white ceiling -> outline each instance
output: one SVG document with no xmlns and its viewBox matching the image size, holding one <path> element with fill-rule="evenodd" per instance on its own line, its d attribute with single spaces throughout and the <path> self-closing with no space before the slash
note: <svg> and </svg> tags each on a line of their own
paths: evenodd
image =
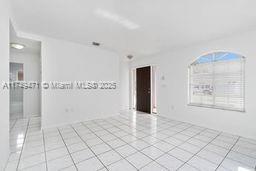
<svg viewBox="0 0 256 171">
<path fill-rule="evenodd" d="M 88 44 L 94 41 L 100 42 L 104 48 L 108 48 L 116 51 L 123 55 L 132 54 L 136 56 L 145 56 L 154 54 L 165 50 L 193 44 L 252 29 L 256 29 L 256 0 L 11 0 L 12 14 L 18 30 L 25 32 L 44 35 L 67 40 L 74 41 L 79 43 Z"/>
<path fill-rule="evenodd" d="M 18 37 L 14 29 L 12 24 L 10 24 L 10 43 L 16 43 L 21 44 L 26 46 L 24 48 L 20 50 L 16 49 L 10 47 L 11 50 L 15 52 L 22 53 L 31 53 L 40 55 L 41 51 L 41 42 L 37 41 L 24 38 L 22 38 Z"/>
</svg>

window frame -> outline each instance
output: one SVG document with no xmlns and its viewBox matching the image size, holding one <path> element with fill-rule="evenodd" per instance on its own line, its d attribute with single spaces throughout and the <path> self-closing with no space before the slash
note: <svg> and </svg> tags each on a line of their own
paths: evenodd
<svg viewBox="0 0 256 171">
<path fill-rule="evenodd" d="M 214 51 L 216 52 L 211 52 L 200 56 L 195 60 L 191 62 L 188 66 L 188 101 L 187 105 L 190 106 L 207 108 L 224 110 L 231 111 L 242 112 L 246 112 L 245 107 L 245 87 L 245 67 L 246 58 L 243 56 L 236 53 L 221 51 Z M 208 104 L 205 104 L 193 103 L 191 99 L 192 99 L 191 91 L 191 82 L 192 78 L 191 74 L 192 70 L 191 68 L 194 63 L 200 58 L 206 55 L 210 55 L 210 54 L 214 55 L 219 52 L 230 53 L 237 55 L 238 56 L 239 56 L 242 61 L 241 65 L 243 66 L 242 75 L 243 81 L 241 85 L 244 87 L 242 87 L 243 97 L 243 108 L 240 109 L 231 107 L 227 107 L 215 105 L 215 98 L 214 97 L 213 103 L 212 105 Z M 213 65 L 217 61 L 212 61 Z M 215 96 L 214 93 L 215 94 L 213 89 L 213 97 L 214 96 Z M 213 81 L 216 78 L 212 78 Z M 213 85 L 214 87 L 214 84 Z"/>
</svg>

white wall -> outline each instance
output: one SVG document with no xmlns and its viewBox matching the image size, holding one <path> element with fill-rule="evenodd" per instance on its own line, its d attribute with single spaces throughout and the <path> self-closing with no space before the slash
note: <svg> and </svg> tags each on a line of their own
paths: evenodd
<svg viewBox="0 0 256 171">
<path fill-rule="evenodd" d="M 40 82 L 40 55 L 36 53 L 20 52 L 14 51 L 16 50 L 11 50 L 10 53 L 10 62 L 21 63 L 23 64 L 24 77 L 24 81 L 33 81 Z M 40 116 L 40 90 L 38 89 L 24 89 L 23 102 L 23 109 L 24 117 Z"/>
<path fill-rule="evenodd" d="M 121 111 L 125 111 L 129 110 L 129 61 L 128 63 L 126 59 L 120 59 L 120 65 L 119 69 L 120 79 L 120 100 L 121 104 L 120 105 L 120 109 Z"/>
<path fill-rule="evenodd" d="M 66 41 L 48 38 L 42 38 L 42 51 L 41 49 L 42 57 L 42 81 L 46 82 L 51 81 L 114 81 L 118 83 L 118 89 L 119 87 L 119 57 L 114 53 L 92 46 L 90 47 Z M 118 114 L 120 105 L 119 93 L 119 89 L 113 90 L 50 90 L 42 90 L 42 126 L 43 128 L 75 122 L 99 118 L 102 118 Z"/>
<path fill-rule="evenodd" d="M 1 58 L 0 67 L 1 71 L 0 72 L 0 80 L 2 86 L 2 82 L 4 81 L 8 82 L 9 80 L 9 10 L 8 12 L 9 8 L 8 0 L 1 0 L 0 3 L 0 35 L 1 39 L 0 44 L 0 60 Z M 7 160 L 9 153 L 9 91 L 5 90 L 3 90 L 1 86 L 0 93 L 0 146 L 0 170 L 3 170 L 5 164 Z"/>
<path fill-rule="evenodd" d="M 255 77 L 256 69 L 255 65 L 256 63 L 256 31 L 252 32 L 249 32 L 238 35 L 204 43 L 181 49 L 173 50 L 167 53 L 156 55 L 154 57 L 142 58 L 132 62 L 131 67 L 149 64 L 156 64 L 157 68 L 157 102 L 159 114 L 171 118 L 192 123 L 211 128 L 256 139 L 256 107 L 255 103 L 256 99 L 256 75 Z M 243 55 L 246 59 L 245 72 L 246 85 L 245 89 L 246 97 L 245 101 L 246 112 L 244 113 L 199 107 L 187 106 L 188 88 L 188 72 L 187 68 L 189 64 L 199 56 L 208 52 L 217 51 L 219 50 L 228 51 Z M 165 81 L 159 78 L 165 76 Z"/>
</svg>

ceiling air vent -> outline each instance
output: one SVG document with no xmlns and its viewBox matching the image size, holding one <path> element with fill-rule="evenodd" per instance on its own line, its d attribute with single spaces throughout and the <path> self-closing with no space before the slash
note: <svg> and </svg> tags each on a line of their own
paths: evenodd
<svg viewBox="0 0 256 171">
<path fill-rule="evenodd" d="M 100 46 L 100 43 L 96 42 L 92 42 L 92 45 L 96 46 Z"/>
</svg>

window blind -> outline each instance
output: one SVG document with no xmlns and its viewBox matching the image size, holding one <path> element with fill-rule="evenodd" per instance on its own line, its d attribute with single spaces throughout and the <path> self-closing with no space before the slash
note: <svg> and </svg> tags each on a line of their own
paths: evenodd
<svg viewBox="0 0 256 171">
<path fill-rule="evenodd" d="M 201 57 L 189 66 L 189 104 L 193 105 L 224 109 L 230 110 L 245 111 L 244 86 L 244 80 L 245 82 L 244 73 L 244 57 L 237 55 L 229 53 L 214 53 Z"/>
</svg>

